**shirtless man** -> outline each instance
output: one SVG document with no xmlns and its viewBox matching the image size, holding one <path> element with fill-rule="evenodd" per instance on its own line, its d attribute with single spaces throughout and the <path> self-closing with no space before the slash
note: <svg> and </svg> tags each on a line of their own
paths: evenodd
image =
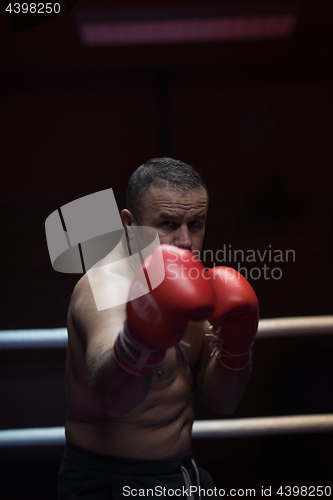
<svg viewBox="0 0 333 500">
<path fill-rule="evenodd" d="M 97 308 L 87 274 L 77 283 L 71 299 L 68 316 L 68 344 L 66 378 L 67 398 L 66 438 L 67 444 L 59 477 L 59 500 L 106 500 L 138 496 L 153 498 L 166 498 L 168 488 L 182 498 L 197 498 L 198 488 L 214 488 L 212 481 L 207 472 L 197 469 L 191 453 L 191 430 L 194 419 L 194 402 L 196 394 L 213 410 L 225 414 L 233 413 L 238 404 L 249 375 L 251 345 L 257 328 L 258 308 L 256 296 L 247 281 L 235 272 L 226 277 L 224 267 L 219 275 L 216 268 L 206 272 L 213 278 L 187 279 L 191 268 L 196 268 L 203 277 L 204 268 L 197 259 L 189 259 L 202 250 L 208 206 L 207 189 L 198 173 L 191 167 L 176 160 L 162 158 L 150 161 L 135 171 L 129 182 L 126 204 L 121 216 L 129 244 L 131 227 L 146 226 L 156 229 L 163 251 L 166 275 L 163 283 L 149 293 L 164 315 L 165 328 L 142 321 L 134 300 L 103 310 Z M 128 253 L 123 239 L 113 252 L 113 265 L 99 266 L 100 272 L 110 274 L 108 293 L 111 299 L 117 296 L 128 297 L 135 281 L 121 266 Z M 216 342 L 216 356 L 212 356 L 210 323 L 217 328 L 223 323 L 224 346 Z M 168 261 L 182 278 L 176 278 L 168 270 Z M 124 345 L 132 351 L 129 358 L 124 350 Z M 147 267 L 154 265 L 155 251 Z M 122 275 L 121 283 L 111 278 Z M 137 354 L 138 364 L 130 358 Z M 187 285 L 184 291 L 184 272 Z"/>
</svg>

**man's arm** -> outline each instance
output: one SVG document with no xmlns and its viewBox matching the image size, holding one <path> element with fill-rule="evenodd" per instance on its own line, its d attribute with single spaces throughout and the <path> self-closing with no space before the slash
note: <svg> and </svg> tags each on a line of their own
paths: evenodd
<svg viewBox="0 0 333 500">
<path fill-rule="evenodd" d="M 142 402 L 149 391 L 152 375 L 148 374 L 142 377 L 138 377 L 122 369 L 115 360 L 114 351 L 114 343 L 122 327 L 125 316 L 125 305 L 116 307 L 101 311 L 97 310 L 87 276 L 84 276 L 74 290 L 69 310 L 69 320 L 73 325 L 79 338 L 85 350 L 85 359 L 86 371 L 90 386 L 95 399 L 108 417 L 118 417 L 130 411 Z"/>
<path fill-rule="evenodd" d="M 201 396 L 210 408 L 222 413 L 230 414 L 235 410 L 239 403 L 244 389 L 249 379 L 250 373 L 250 364 L 253 340 L 257 331 L 259 315 L 259 307 L 256 295 L 251 286 L 243 276 L 233 269 L 225 267 L 216 267 L 207 271 L 206 278 L 210 280 L 216 295 L 215 309 L 208 319 L 212 326 L 202 337 L 202 353 L 199 365 L 197 379 L 197 387 Z"/>
<path fill-rule="evenodd" d="M 224 366 L 215 355 L 211 356 L 212 351 L 212 347 L 210 347 L 211 337 L 204 337 L 202 344 L 201 354 L 196 377 L 196 388 L 199 396 L 208 407 L 212 410 L 222 414 L 229 415 L 235 411 L 239 404 L 244 390 L 249 380 L 251 372 L 251 362 L 243 370 L 232 370 Z M 207 329 L 206 334 L 210 331 Z"/>
<path fill-rule="evenodd" d="M 119 366 L 115 359 L 113 347 L 100 354 L 91 344 L 87 353 L 87 369 L 93 394 L 95 398 L 100 404 L 106 414 L 110 417 L 119 417 L 138 406 L 146 397 L 150 388 L 152 377 L 152 373 L 139 377 L 126 371 Z"/>
</svg>

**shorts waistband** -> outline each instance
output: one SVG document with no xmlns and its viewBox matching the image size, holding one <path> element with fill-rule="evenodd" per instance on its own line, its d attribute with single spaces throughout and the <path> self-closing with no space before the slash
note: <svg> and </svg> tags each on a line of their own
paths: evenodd
<svg viewBox="0 0 333 500">
<path fill-rule="evenodd" d="M 141 459 L 118 457 L 96 453 L 76 446 L 67 441 L 63 459 L 74 463 L 79 466 L 91 469 L 96 470 L 121 474 L 127 474 L 151 476 L 173 474 L 179 473 L 182 466 L 188 470 L 193 468 L 192 461 L 193 457 L 191 448 L 188 452 L 179 456 L 161 460 Z"/>
</svg>

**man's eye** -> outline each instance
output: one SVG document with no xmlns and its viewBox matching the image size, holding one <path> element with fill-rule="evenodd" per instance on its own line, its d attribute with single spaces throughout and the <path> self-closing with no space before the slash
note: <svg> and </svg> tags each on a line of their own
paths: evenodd
<svg viewBox="0 0 333 500">
<path fill-rule="evenodd" d="M 174 221 L 163 221 L 161 225 L 164 227 L 168 228 L 172 227 L 174 223 L 172 222 Z"/>
<path fill-rule="evenodd" d="M 199 221 L 195 220 L 197 221 L 192 221 L 187 225 L 192 228 L 196 228 L 199 227 L 200 223 L 200 221 Z"/>
</svg>

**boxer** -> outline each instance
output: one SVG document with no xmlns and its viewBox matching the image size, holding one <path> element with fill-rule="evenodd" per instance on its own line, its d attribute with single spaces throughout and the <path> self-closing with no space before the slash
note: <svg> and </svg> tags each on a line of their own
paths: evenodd
<svg viewBox="0 0 333 500">
<path fill-rule="evenodd" d="M 120 213 L 127 233 L 135 226 L 149 226 L 157 231 L 161 245 L 145 260 L 132 279 L 122 272 L 121 264 L 126 256 L 126 242 L 121 241 L 115 251 L 120 266 L 103 266 L 103 272 L 109 273 L 110 287 L 108 293 L 116 295 L 120 293 L 128 296 L 127 303 L 98 312 L 86 274 L 78 283 L 71 298 L 68 315 L 68 345 L 66 375 L 67 406 L 66 431 L 67 444 L 59 476 L 59 499 L 103 500 L 131 496 L 161 497 L 161 488 L 172 490 L 177 497 L 198 498 L 195 488 L 214 488 L 210 475 L 196 466 L 191 453 L 191 430 L 194 419 L 194 402 L 197 395 L 213 410 L 225 414 L 233 413 L 238 404 L 249 376 L 252 345 L 258 322 L 258 301 L 253 289 L 245 279 L 234 270 L 221 267 L 206 271 L 197 256 L 203 244 L 208 206 L 208 194 L 205 184 L 197 172 L 187 164 L 169 158 L 153 159 L 135 171 L 129 182 L 126 208 Z M 132 298 L 143 277 L 152 276 L 161 264 L 161 255 L 165 276 L 161 284 L 140 297 Z"/>
</svg>

